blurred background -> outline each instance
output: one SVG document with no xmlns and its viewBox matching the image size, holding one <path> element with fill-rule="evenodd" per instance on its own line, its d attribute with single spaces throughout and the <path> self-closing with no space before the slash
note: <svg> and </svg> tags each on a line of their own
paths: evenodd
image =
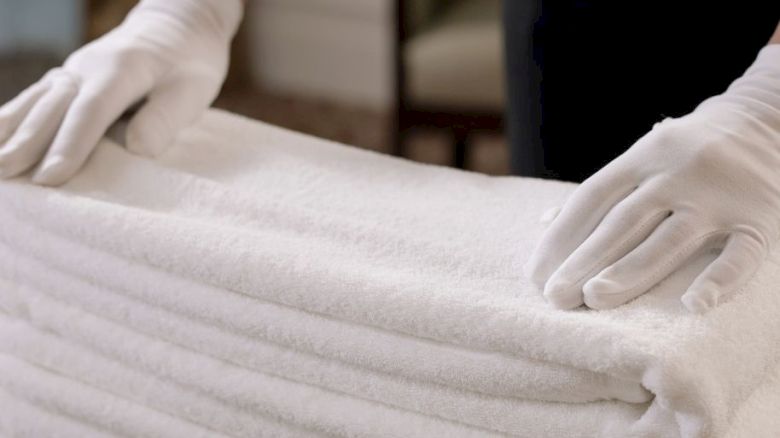
<svg viewBox="0 0 780 438">
<path fill-rule="evenodd" d="M 360 147 L 403 156 L 423 162 L 449 165 L 492 174 L 508 174 L 508 153 L 502 127 L 504 100 L 504 69 L 500 0 L 248 0 L 244 21 L 233 44 L 230 74 L 215 106 L 290 129 Z M 5 102 L 52 67 L 60 64 L 71 51 L 115 27 L 137 1 L 127 0 L 0 0 L 0 101 Z"/>
</svg>

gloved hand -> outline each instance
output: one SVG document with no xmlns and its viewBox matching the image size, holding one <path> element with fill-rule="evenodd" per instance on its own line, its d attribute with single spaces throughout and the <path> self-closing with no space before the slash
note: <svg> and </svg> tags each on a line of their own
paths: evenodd
<svg viewBox="0 0 780 438">
<path fill-rule="evenodd" d="M 61 67 L 53 70 L 0 109 L 0 176 L 6 178 L 21 174 L 43 159 L 32 179 L 37 183 L 53 185 L 64 183 L 77 172 L 108 128 L 129 108 L 146 97 L 145 101 L 128 125 L 126 139 L 128 150 L 153 157 L 162 152 L 180 130 L 195 120 L 215 99 L 226 75 L 230 42 L 241 19 L 243 7 L 241 0 L 143 0 L 115 30 L 73 53 Z"/>
<path fill-rule="evenodd" d="M 620 305 L 644 293 L 691 258 L 693 254 L 706 249 L 722 249 L 719 256 L 696 278 L 682 297 L 683 304 L 692 312 L 703 312 L 717 304 L 720 297 L 742 287 L 766 257 L 768 250 L 777 243 L 780 224 L 780 44 L 763 48 L 752 66 L 722 94 L 704 101 L 690 115 L 661 122 L 623 154 L 579 186 L 550 225 L 525 268 L 527 275 L 544 290 L 544 295 L 555 307 L 567 309 L 585 304 L 591 308 L 604 309 Z"/>
</svg>

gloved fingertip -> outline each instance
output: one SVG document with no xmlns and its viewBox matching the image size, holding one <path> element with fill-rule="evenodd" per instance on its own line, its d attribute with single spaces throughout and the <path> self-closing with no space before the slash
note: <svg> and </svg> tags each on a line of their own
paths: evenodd
<svg viewBox="0 0 780 438">
<path fill-rule="evenodd" d="M 689 312 L 696 314 L 702 314 L 706 312 L 709 308 L 705 301 L 698 297 L 694 296 L 685 296 L 681 298 L 684 305 Z"/>
<path fill-rule="evenodd" d="M 49 186 L 57 186 L 66 182 L 73 175 L 72 163 L 64 157 L 58 156 L 46 158 L 41 166 L 34 174 L 32 178 L 32 181 L 37 184 Z"/>
<path fill-rule="evenodd" d="M 592 295 L 613 295 L 622 292 L 624 288 L 621 284 L 607 277 L 602 274 L 592 278 L 585 283 L 583 287 L 583 292 Z"/>
<path fill-rule="evenodd" d="M 700 294 L 696 293 L 688 293 L 684 295 L 680 299 L 685 307 L 689 312 L 701 315 L 705 313 L 714 307 L 718 303 L 715 303 Z"/>
<path fill-rule="evenodd" d="M 173 140 L 171 135 L 158 129 L 151 128 L 141 124 L 131 124 L 127 129 L 125 140 L 127 149 L 131 152 L 146 157 L 154 158 L 162 154 L 167 148 Z"/>
<path fill-rule="evenodd" d="M 586 282 L 583 286 L 583 291 L 584 301 L 587 306 L 594 309 L 601 310 L 611 309 L 620 305 L 626 301 L 625 296 L 626 289 L 623 285 L 605 277 L 594 277 Z"/>
<path fill-rule="evenodd" d="M 540 289 L 544 288 L 547 278 L 543 276 L 539 268 L 538 263 L 531 259 L 525 263 L 522 267 L 523 274 L 529 281 Z"/>
<path fill-rule="evenodd" d="M 2 156 L 0 156 L 0 179 L 8 179 L 12 178 L 16 176 L 20 173 L 16 168 L 11 160 L 7 158 L 3 161 Z"/>
<path fill-rule="evenodd" d="M 541 215 L 539 219 L 539 223 L 546 225 L 552 223 L 561 211 L 561 207 L 557 206 L 547 210 Z"/>
<path fill-rule="evenodd" d="M 556 281 L 552 283 L 548 282 L 543 291 L 543 295 L 550 305 L 557 309 L 564 310 L 569 310 L 581 306 L 583 302 L 582 294 L 577 289 L 576 291 L 570 283 L 562 281 Z"/>
<path fill-rule="evenodd" d="M 144 140 L 144 136 L 139 133 L 137 128 L 129 127 L 126 133 L 125 140 L 126 144 L 125 145 L 128 151 L 138 155 L 145 156 L 147 155 L 147 151 L 145 145 L 148 142 Z"/>
<path fill-rule="evenodd" d="M 522 269 L 523 274 L 526 278 L 530 279 L 532 277 L 533 267 L 530 262 L 531 261 L 528 261 L 523 264 Z"/>
<path fill-rule="evenodd" d="M 13 149 L 5 147 L 7 148 L 0 149 L 0 165 L 9 161 L 9 159 L 11 155 L 10 151 Z"/>
<path fill-rule="evenodd" d="M 703 314 L 713 308 L 717 305 L 717 295 L 714 291 L 698 290 L 695 290 L 686 292 L 681 298 L 681 300 L 684 305 L 691 313 L 698 314 Z"/>
</svg>

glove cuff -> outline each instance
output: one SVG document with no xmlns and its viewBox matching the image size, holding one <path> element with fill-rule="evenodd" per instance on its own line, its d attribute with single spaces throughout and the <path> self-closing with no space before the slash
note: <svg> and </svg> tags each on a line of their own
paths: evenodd
<svg viewBox="0 0 780 438">
<path fill-rule="evenodd" d="M 780 45 L 772 44 L 761 49 L 755 61 L 742 76 L 734 81 L 723 94 L 712 97 L 702 102 L 696 109 L 693 114 L 705 115 L 713 120 L 719 117 L 734 118 L 736 113 L 741 117 L 760 123 L 766 128 L 765 132 L 770 133 L 776 137 L 780 137 Z"/>
<path fill-rule="evenodd" d="M 745 74 L 746 76 L 752 74 L 758 74 L 768 72 L 773 73 L 776 78 L 780 80 L 780 44 L 769 44 L 762 48 L 753 64 L 748 69 Z"/>
</svg>

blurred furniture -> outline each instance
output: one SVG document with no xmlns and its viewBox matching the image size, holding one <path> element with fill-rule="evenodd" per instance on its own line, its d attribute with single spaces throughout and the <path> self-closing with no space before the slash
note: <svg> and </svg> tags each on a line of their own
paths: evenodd
<svg viewBox="0 0 780 438">
<path fill-rule="evenodd" d="M 386 111 L 393 106 L 393 59 L 394 23 L 391 17 L 394 0 L 253 0 L 248 2 L 248 9 L 245 18 L 249 39 L 249 63 L 255 85 L 272 93 L 306 99 L 316 99 L 374 111 Z"/>
<path fill-rule="evenodd" d="M 420 126 L 450 130 L 453 142 L 453 163 L 456 167 L 465 168 L 469 138 L 472 133 L 480 130 L 501 131 L 504 102 L 504 80 L 503 47 L 501 31 L 501 0 L 396 0 L 397 35 L 395 49 L 397 106 L 394 154 L 404 156 L 406 137 L 411 129 Z"/>
</svg>

